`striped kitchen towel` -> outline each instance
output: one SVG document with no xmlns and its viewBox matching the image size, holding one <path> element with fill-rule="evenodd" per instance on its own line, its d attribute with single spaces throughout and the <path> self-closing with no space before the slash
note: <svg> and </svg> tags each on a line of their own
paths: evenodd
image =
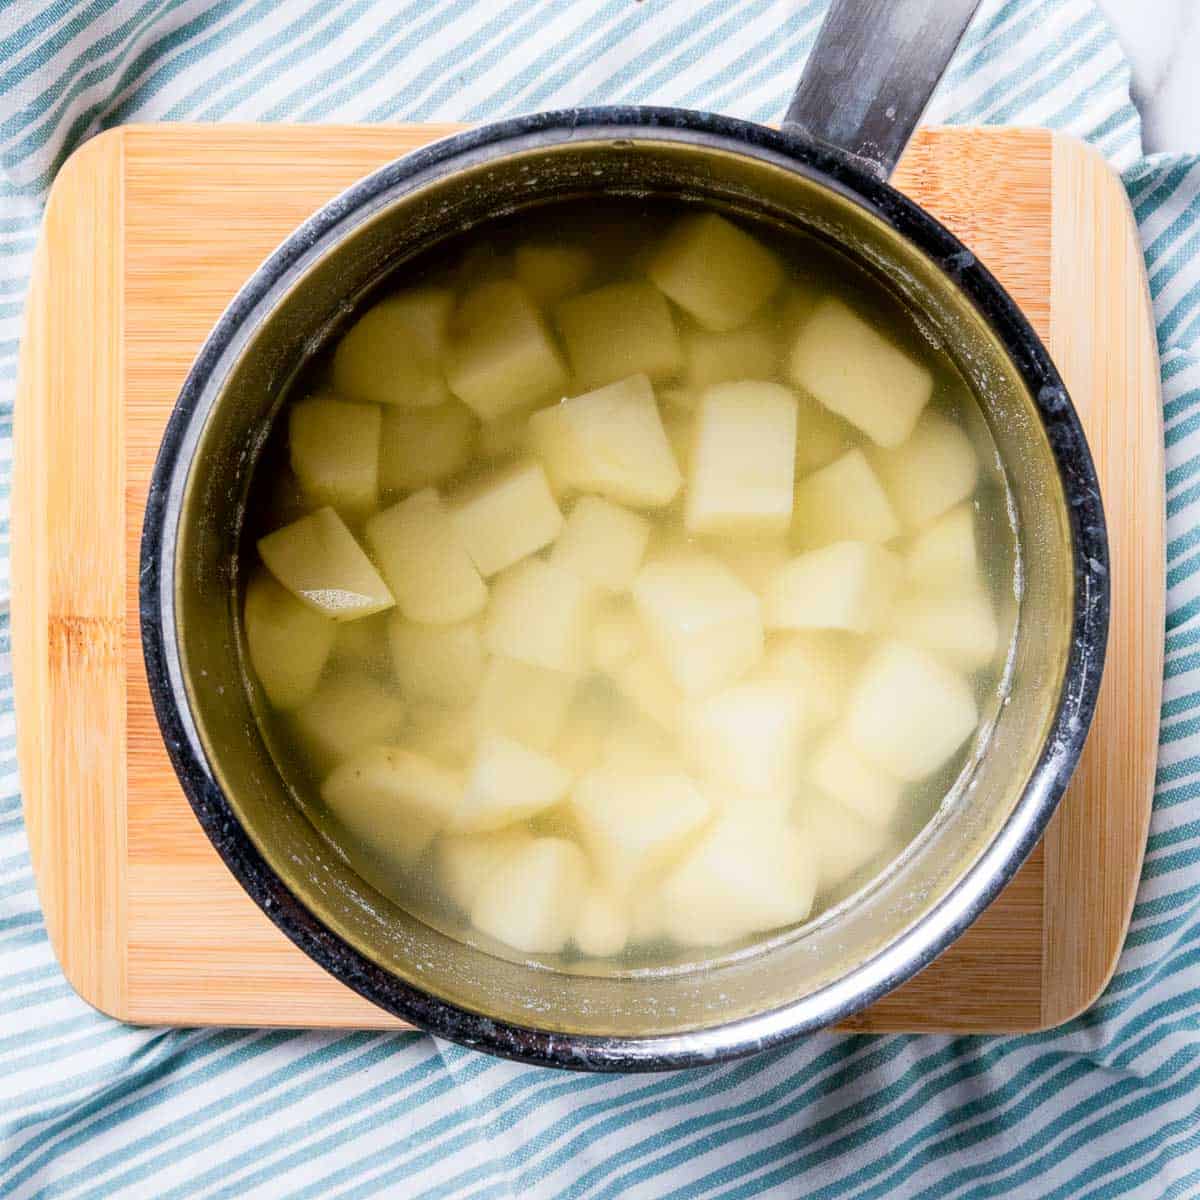
<svg viewBox="0 0 1200 1200">
<path fill-rule="evenodd" d="M 1143 157 L 1126 64 L 1114 36 L 1091 0 L 988 0 L 964 41 L 929 115 L 940 122 L 1045 124 L 1084 136 L 1124 173 L 1144 241 L 1162 354 L 1168 471 L 1168 663 L 1157 799 L 1145 872 L 1127 948 L 1107 995 L 1086 1015 L 1062 1029 L 1029 1038 L 819 1037 L 739 1063 L 657 1077 L 577 1077 L 500 1062 L 420 1035 L 131 1029 L 100 1016 L 75 997 L 52 958 L 34 891 L 15 763 L 7 604 L 0 620 L 0 1197 L 580 1197 L 1035 1197 L 1200 1197 L 1200 538 L 1200 159 Z M 47 188 L 68 152 L 99 130 L 127 121 L 295 121 L 482 120 L 541 108 L 623 100 L 690 105 L 766 121 L 778 118 L 825 9 L 824 0 L 8 0 L 0 5 L 0 596 L 7 595 L 12 403 L 23 299 Z"/>
</svg>

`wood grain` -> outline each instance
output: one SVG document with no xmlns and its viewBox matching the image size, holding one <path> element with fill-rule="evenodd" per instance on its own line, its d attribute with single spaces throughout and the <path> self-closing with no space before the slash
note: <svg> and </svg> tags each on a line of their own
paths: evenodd
<svg viewBox="0 0 1200 1200">
<path fill-rule="evenodd" d="M 300 219 L 369 170 L 453 127 L 332 128 L 156 126 L 108 133 L 71 160 L 55 187 L 50 212 L 93 212 L 87 238 L 64 217 L 47 224 L 34 289 L 19 401 L 17 495 L 18 697 L 25 796 L 52 939 L 80 992 L 107 1010 L 143 1023 L 394 1027 L 399 1023 L 337 983 L 292 946 L 256 908 L 221 864 L 186 805 L 162 746 L 147 692 L 138 635 L 136 561 L 147 482 L 169 409 L 199 344 L 242 281 Z M 1113 201 L 1118 184 L 1075 142 L 1040 131 L 931 130 L 918 135 L 896 180 L 973 246 L 1047 338 L 1088 420 L 1110 508 L 1121 505 L 1124 538 L 1139 527 L 1143 553 L 1161 564 L 1161 444 L 1154 345 L 1137 247 L 1127 212 Z M 1118 622 L 1139 635 L 1114 639 L 1101 722 L 1055 832 L 976 925 L 925 972 L 847 1025 L 865 1031 L 993 1032 L 1034 1029 L 1064 1018 L 1097 994 L 1120 946 L 1137 876 L 1152 781 L 1161 657 L 1162 570 L 1118 587 Z M 74 456 L 73 496 L 87 526 L 49 520 L 46 502 L 66 453 Z M 52 592 L 48 582 L 83 549 L 102 570 Z M 81 273 L 108 280 L 106 301 L 83 303 L 62 277 Z M 64 659 L 74 666 L 68 689 L 54 671 Z M 75 652 L 56 649 L 73 630 Z M 1098 351 L 1123 346 L 1116 363 Z M 94 438 L 98 413 L 108 437 Z"/>
</svg>

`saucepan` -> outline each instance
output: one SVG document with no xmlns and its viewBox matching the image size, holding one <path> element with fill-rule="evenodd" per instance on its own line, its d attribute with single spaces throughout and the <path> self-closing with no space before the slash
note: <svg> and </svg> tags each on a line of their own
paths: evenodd
<svg viewBox="0 0 1200 1200">
<path fill-rule="evenodd" d="M 1100 685 L 1109 616 L 1106 532 L 1096 474 L 1076 412 L 1050 358 L 1029 323 L 969 248 L 887 181 L 978 0 L 835 0 L 779 130 L 703 112 L 657 107 L 605 107 L 541 113 L 475 128 L 398 159 L 353 186 L 297 229 L 245 284 L 207 339 L 183 387 L 160 449 L 145 519 L 141 565 L 141 622 L 148 676 L 163 736 L 195 814 L 230 870 L 279 928 L 330 973 L 390 1013 L 453 1041 L 534 1063 L 592 1070 L 653 1070 L 713 1062 L 773 1046 L 846 1018 L 921 970 L 963 932 L 1014 875 L 1048 822 L 1081 753 Z M 289 377 L 379 279 L 453 234 L 538 204 L 599 194 L 680 196 L 815 234 L 882 279 L 948 350 L 972 389 L 997 447 L 1017 532 L 1022 588 L 1006 698 L 970 777 L 887 872 L 812 927 L 693 969 L 588 974 L 501 959 L 437 931 L 386 898 L 353 872 L 290 793 L 259 731 L 239 666 L 235 573 L 249 480 Z"/>
</svg>

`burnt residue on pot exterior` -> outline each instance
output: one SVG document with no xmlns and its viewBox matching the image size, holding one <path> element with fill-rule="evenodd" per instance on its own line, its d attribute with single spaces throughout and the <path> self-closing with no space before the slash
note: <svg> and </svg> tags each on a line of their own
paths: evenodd
<svg viewBox="0 0 1200 1200">
<path fill-rule="evenodd" d="M 165 742 L 196 815 L 224 861 L 278 927 L 334 976 L 390 1012 L 449 1039 L 523 1061 L 587 1070 L 665 1070 L 749 1054 L 817 1029 L 863 1008 L 919 970 L 965 929 L 1015 873 L 1050 818 L 1083 746 L 1101 679 L 1109 609 L 1107 540 L 1095 473 L 1076 413 L 1044 348 L 1012 302 L 972 253 L 915 204 L 835 151 L 819 149 L 797 136 L 718 116 L 673 109 L 605 108 L 538 114 L 465 133 L 399 159 L 350 189 L 309 220 L 262 265 L 223 316 L 193 365 L 167 429 L 151 485 L 143 533 L 140 587 L 141 625 L 149 684 Z M 485 214 L 488 188 L 500 192 L 514 160 L 555 162 L 575 150 L 615 163 L 614 191 L 642 185 L 627 175 L 651 152 L 691 172 L 680 184 L 719 192 L 729 204 L 787 221 L 789 187 L 829 200 L 829 213 L 792 209 L 790 217 L 834 238 L 845 215 L 879 230 L 856 247 L 866 266 L 897 273 L 891 282 L 916 305 L 936 302 L 934 275 L 953 282 L 960 326 L 980 325 L 979 345 L 962 347 L 965 374 L 977 381 L 1003 357 L 1005 377 L 1025 400 L 992 404 L 1013 426 L 995 430 L 1009 462 L 1038 481 L 1017 492 L 1024 537 L 1062 548 L 1062 587 L 1048 577 L 1039 600 L 1036 572 L 1025 605 L 1054 615 L 1064 634 L 1051 653 L 1029 653 L 1013 685 L 1046 706 L 1037 729 L 996 730 L 998 756 L 1024 763 L 1012 797 L 959 805 L 911 856 L 907 867 L 864 899 L 854 920 L 879 922 L 879 938 L 849 960 L 803 987 L 802 963 L 820 960 L 819 938 L 795 939 L 738 964 L 686 978 L 601 982 L 520 968 L 428 938 L 336 863 L 282 851 L 285 841 L 302 842 L 305 817 L 287 800 L 249 719 L 228 694 L 219 704 L 189 669 L 201 660 L 234 672 L 236 627 L 229 618 L 230 526 L 239 523 L 246 476 L 294 360 L 337 318 L 338 304 L 297 301 L 335 287 L 340 249 L 360 238 L 350 272 L 367 285 L 389 264 L 367 261 L 364 236 L 421 195 L 446 188 L 447 222 Z M 549 174 L 539 185 L 548 199 L 568 181 Z M 759 197 L 755 188 L 765 179 L 777 179 L 776 195 Z M 1020 447 L 1037 445 L 1037 462 L 1022 463 Z M 270 332 L 289 319 L 298 326 L 287 338 Z M 462 196 L 449 185 L 471 179 Z"/>
</svg>

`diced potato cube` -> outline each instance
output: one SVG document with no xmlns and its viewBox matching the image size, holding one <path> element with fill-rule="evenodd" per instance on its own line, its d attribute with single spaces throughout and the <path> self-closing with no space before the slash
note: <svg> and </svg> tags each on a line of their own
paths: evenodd
<svg viewBox="0 0 1200 1200">
<path fill-rule="evenodd" d="M 487 734 L 481 738 L 468 776 L 464 798 L 453 823 L 456 832 L 489 832 L 528 818 L 556 804 L 566 796 L 572 781 L 572 774 L 551 758 L 503 735 Z"/>
<path fill-rule="evenodd" d="M 961 428 L 936 411 L 925 411 L 908 440 L 893 449 L 875 449 L 870 456 L 896 513 L 909 531 L 916 530 L 932 521 L 969 496 L 975 489 L 979 467 L 973 446 Z"/>
<path fill-rule="evenodd" d="M 511 568 L 495 580 L 484 624 L 484 643 L 489 652 L 551 670 L 579 673 L 586 665 L 588 610 L 588 586 L 572 573 L 537 558 L 530 558 Z"/>
<path fill-rule="evenodd" d="M 551 553 L 550 562 L 572 572 L 587 582 L 614 593 L 628 592 L 639 568 L 650 536 L 650 524 L 645 518 L 602 498 L 584 495 L 576 500 Z"/>
<path fill-rule="evenodd" d="M 477 443 L 479 455 L 488 462 L 513 457 L 524 453 L 529 447 L 528 426 L 531 410 L 522 409 L 483 423 L 480 428 Z"/>
<path fill-rule="evenodd" d="M 902 559 L 883 547 L 866 542 L 848 541 L 836 543 L 801 555 L 791 560 L 777 573 L 763 600 L 764 624 L 769 628 L 803 629 L 808 628 L 841 629 L 859 633 L 882 629 L 903 576 Z"/>
<path fill-rule="evenodd" d="M 923 651 L 894 640 L 884 643 L 866 663 L 850 697 L 847 710 L 847 735 L 855 747 L 865 756 L 902 781 L 915 782 L 927 777 L 946 764 L 975 731 L 979 719 L 972 688 L 963 676 Z"/>
<path fill-rule="evenodd" d="M 481 733 L 500 733 L 540 750 L 548 750 L 562 732 L 576 687 L 576 678 L 572 675 L 498 655 L 490 659 L 486 668 L 477 706 L 476 719 Z"/>
<path fill-rule="evenodd" d="M 271 704 L 278 709 L 291 709 L 304 702 L 314 691 L 333 646 L 338 625 L 304 605 L 265 571 L 256 571 L 247 584 L 244 605 L 244 618 L 247 646 L 253 671 Z"/>
<path fill-rule="evenodd" d="M 798 407 L 795 469 L 798 480 L 828 465 L 855 447 L 857 434 L 848 423 L 805 393 L 797 393 Z"/>
<path fill-rule="evenodd" d="M 539 838 L 518 850 L 491 872 L 477 892 L 471 907 L 471 921 L 480 931 L 521 952 L 550 954 L 562 950 L 570 938 L 588 881 L 588 866 L 584 854 L 574 842 L 560 838 Z"/>
<path fill-rule="evenodd" d="M 840 541 L 886 542 L 901 533 L 901 527 L 884 490 L 862 450 L 854 449 L 832 463 L 799 481 L 795 488 L 794 530 L 804 545 L 812 548 Z"/>
<path fill-rule="evenodd" d="M 589 662 L 593 669 L 611 676 L 620 665 L 629 661 L 645 649 L 645 640 L 640 622 L 631 604 L 623 599 L 593 608 L 594 615 L 589 632 Z"/>
<path fill-rule="evenodd" d="M 708 329 L 719 332 L 730 330 L 746 323 L 777 291 L 785 279 L 779 260 L 758 240 L 718 214 L 707 213 L 682 217 L 672 228 L 649 266 L 650 279 L 671 299 Z"/>
<path fill-rule="evenodd" d="M 723 383 L 708 389 L 701 398 L 689 470 L 685 525 L 693 533 L 767 536 L 787 531 L 792 516 L 797 405 L 793 392 L 777 384 L 760 382 Z"/>
<path fill-rule="evenodd" d="M 661 293 L 646 282 L 617 282 L 564 301 L 556 309 L 556 321 L 563 338 L 576 385 L 585 389 L 595 389 L 641 373 L 656 381 L 668 379 L 679 373 L 683 366 L 682 351 L 671 312 Z"/>
<path fill-rule="evenodd" d="M 576 711 L 574 707 L 568 717 L 562 732 L 554 744 L 552 753 L 555 760 L 577 777 L 598 766 L 602 760 L 604 749 L 604 731 L 607 725 L 607 719 L 592 715 L 585 705 L 582 711 Z"/>
<path fill-rule="evenodd" d="M 889 629 L 897 637 L 935 653 L 952 664 L 967 670 L 977 669 L 993 661 L 999 648 L 999 630 L 993 604 L 980 585 L 971 590 L 964 589 L 948 594 L 935 589 L 919 587 L 910 588 L 899 599 L 889 621 Z"/>
<path fill-rule="evenodd" d="M 455 624 L 477 615 L 487 603 L 488 590 L 460 538 L 456 524 L 436 490 L 425 488 L 375 516 L 365 526 L 365 537 L 395 593 L 400 611 L 410 620 L 430 624 Z"/>
<path fill-rule="evenodd" d="M 374 305 L 350 329 L 337 344 L 332 365 L 332 381 L 335 391 L 353 400 L 413 408 L 432 407 L 444 403 L 449 397 L 441 363 L 453 297 L 448 289 L 422 288 L 397 294 Z"/>
<path fill-rule="evenodd" d="M 818 867 L 808 846 L 791 828 L 769 825 L 751 816 L 728 815 L 716 821 L 702 839 L 667 876 L 661 888 L 666 934 L 683 945 L 712 945 L 798 922 L 808 916 L 816 893 Z"/>
<path fill-rule="evenodd" d="M 564 522 L 541 465 L 535 462 L 526 462 L 497 471 L 451 498 L 448 506 L 461 541 L 481 574 L 490 577 L 548 545 L 557 538 Z"/>
<path fill-rule="evenodd" d="M 529 407 L 561 395 L 567 381 L 566 369 L 551 336 L 534 302 L 519 284 L 505 279 L 478 284 L 463 300 L 454 316 L 453 331 L 445 375 L 452 391 L 486 422 L 521 408 Z"/>
<path fill-rule="evenodd" d="M 484 653 L 478 622 L 471 621 L 448 625 L 419 624 L 408 620 L 399 612 L 390 617 L 388 633 L 393 671 L 405 697 L 413 701 L 428 701 L 450 706 L 461 706 L 469 703 L 479 690 L 484 670 Z"/>
<path fill-rule="evenodd" d="M 841 712 L 852 681 L 860 665 L 858 646 L 851 646 L 849 636 L 832 632 L 790 633 L 769 646 L 757 673 L 759 677 L 785 683 L 796 689 L 802 700 L 807 721 L 814 729 L 826 725 Z"/>
<path fill-rule="evenodd" d="M 979 569 L 973 509 L 968 503 L 956 507 L 914 538 L 906 554 L 907 578 L 917 586 L 944 594 L 973 593 L 980 585 Z"/>
<path fill-rule="evenodd" d="M 387 634 L 390 612 L 382 612 L 371 617 L 337 624 L 331 659 L 338 667 L 348 667 L 369 673 L 384 674 L 390 669 L 391 662 Z"/>
<path fill-rule="evenodd" d="M 673 731 L 678 727 L 682 715 L 683 696 L 673 678 L 654 655 L 637 651 L 633 656 L 613 664 L 608 673 L 618 691 L 639 713 L 653 721 L 664 730 Z"/>
<path fill-rule="evenodd" d="M 805 715 L 799 691 L 783 682 L 766 680 L 740 683 L 689 704 L 684 717 L 682 743 L 688 760 L 697 771 L 719 785 L 758 795 L 791 794 L 798 775 L 801 738 L 805 728 Z"/>
<path fill-rule="evenodd" d="M 291 466 L 305 494 L 314 505 L 333 507 L 343 516 L 353 519 L 373 511 L 378 503 L 381 411 L 375 404 L 346 403 L 328 395 L 317 395 L 291 406 L 289 417 L 289 449 Z"/>
<path fill-rule="evenodd" d="M 709 556 L 695 553 L 649 564 L 639 574 L 632 589 L 638 611 L 664 662 L 678 686 L 688 693 L 701 693 L 719 688 L 746 673 L 763 653 L 763 631 L 759 599 L 722 564 Z"/>
<path fill-rule="evenodd" d="M 826 897 L 831 893 L 846 894 L 849 885 L 864 882 L 867 866 L 877 871 L 885 865 L 892 838 L 886 825 L 869 821 L 847 806 L 827 796 L 819 794 L 810 797 L 798 816 L 797 831 L 815 862 L 819 879 L 818 893 Z"/>
<path fill-rule="evenodd" d="M 867 434 L 877 445 L 896 447 L 912 433 L 916 420 L 932 395 L 933 379 L 928 369 L 905 353 L 841 300 L 829 296 L 820 302 L 799 333 L 788 364 L 791 381 Z"/>
<path fill-rule="evenodd" d="M 629 917 L 627 908 L 602 888 L 592 885 L 586 890 L 577 915 L 572 940 L 581 953 L 592 958 L 609 958 L 621 953 L 629 939 Z"/>
<path fill-rule="evenodd" d="M 436 761 L 459 766 L 464 765 L 474 753 L 477 732 L 476 715 L 473 707 L 453 708 L 429 702 L 412 704 L 400 741 L 403 745 Z"/>
<path fill-rule="evenodd" d="M 452 817 L 462 796 L 462 775 L 407 750 L 390 746 L 369 746 L 334 769 L 321 786 L 321 796 L 328 809 L 357 837 L 399 863 L 409 863 L 418 857 Z"/>
<path fill-rule="evenodd" d="M 642 774 L 605 769 L 589 772 L 575 784 L 570 807 L 584 844 L 602 877 L 615 893 L 626 898 L 672 862 L 698 834 L 711 816 L 711 804 L 685 774 Z"/>
<path fill-rule="evenodd" d="M 750 380 L 769 380 L 776 376 L 780 354 L 780 347 L 773 324 L 766 320 L 760 320 L 742 328 L 722 333 L 716 333 L 703 329 L 688 329 L 682 336 L 688 387 L 699 392 L 719 383 Z"/>
<path fill-rule="evenodd" d="M 515 278 L 536 302 L 545 308 L 552 307 L 566 297 L 581 290 L 594 269 L 595 262 L 592 254 L 585 247 L 551 243 L 547 244 L 526 243 L 517 247 L 514 257 Z"/>
<path fill-rule="evenodd" d="M 459 472 L 470 458 L 478 427 L 478 421 L 464 405 L 452 401 L 433 408 L 414 410 L 395 408 L 384 410 L 380 439 L 379 458 L 379 483 L 385 491 L 411 492 L 440 482 Z"/>
<path fill-rule="evenodd" d="M 263 562 L 279 582 L 308 607 L 338 622 L 360 619 L 392 607 L 396 603 L 392 593 L 342 520 L 332 508 L 325 507 L 260 539 L 257 547 Z"/>
<path fill-rule="evenodd" d="M 902 798 L 903 785 L 864 756 L 841 735 L 828 738 L 814 750 L 808 768 L 809 779 L 825 794 L 841 802 L 871 824 L 887 826 L 896 818 Z"/>
<path fill-rule="evenodd" d="M 662 507 L 672 502 L 681 484 L 681 475 L 664 430 L 651 385 L 645 375 L 635 375 L 537 412 L 528 420 L 531 443 L 557 489 L 595 492 L 617 502 L 640 507 Z"/>
<path fill-rule="evenodd" d="M 533 835 L 523 830 L 504 830 L 485 834 L 443 835 L 434 846 L 435 862 L 438 882 L 449 898 L 463 911 L 469 911 L 480 889 L 495 870 L 533 842 Z"/>
<path fill-rule="evenodd" d="M 398 737 L 404 725 L 406 708 L 400 697 L 369 676 L 346 672 L 324 681 L 312 696 L 294 712 L 294 724 L 299 742 L 319 769 L 346 759 L 365 746 Z"/>
<path fill-rule="evenodd" d="M 759 540 L 739 540 L 721 548 L 722 558 L 744 584 L 762 599 L 778 573 L 794 556 L 785 538 Z"/>
</svg>

